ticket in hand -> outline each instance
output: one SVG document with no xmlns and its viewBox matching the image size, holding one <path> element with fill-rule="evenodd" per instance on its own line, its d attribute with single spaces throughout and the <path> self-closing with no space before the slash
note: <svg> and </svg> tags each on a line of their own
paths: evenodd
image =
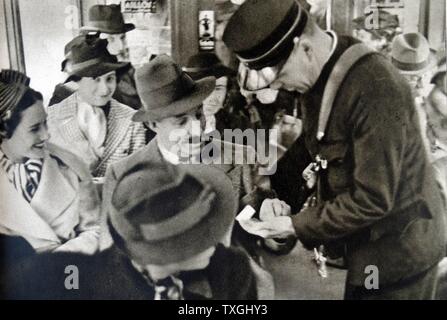
<svg viewBox="0 0 447 320">
<path fill-rule="evenodd" d="M 241 221 L 245 221 L 249 220 L 253 217 L 256 212 L 256 210 L 252 207 L 249 205 L 248 205 L 237 215 L 236 220 L 240 222 Z"/>
</svg>

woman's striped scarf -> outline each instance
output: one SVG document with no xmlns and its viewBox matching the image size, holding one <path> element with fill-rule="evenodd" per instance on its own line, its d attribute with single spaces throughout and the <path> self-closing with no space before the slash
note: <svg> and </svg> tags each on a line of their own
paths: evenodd
<svg viewBox="0 0 447 320">
<path fill-rule="evenodd" d="M 29 159 L 24 163 L 12 163 L 5 155 L 0 152 L 0 166 L 6 172 L 8 179 L 14 186 L 17 191 L 30 203 L 38 187 L 40 181 L 43 163 L 43 159 Z"/>
</svg>

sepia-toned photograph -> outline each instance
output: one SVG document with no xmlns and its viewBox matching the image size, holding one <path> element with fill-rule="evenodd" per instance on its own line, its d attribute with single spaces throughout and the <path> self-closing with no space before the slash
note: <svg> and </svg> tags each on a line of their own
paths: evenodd
<svg viewBox="0 0 447 320">
<path fill-rule="evenodd" d="M 444 0 L 0 0 L 0 300 L 191 300 L 170 309 L 174 315 L 207 317 L 232 315 L 271 316 L 274 309 L 273 300 L 447 300 L 447 69 L 446 56 L 447 10 Z M 199 304 L 202 300 L 218 300 L 219 304 Z"/>
</svg>

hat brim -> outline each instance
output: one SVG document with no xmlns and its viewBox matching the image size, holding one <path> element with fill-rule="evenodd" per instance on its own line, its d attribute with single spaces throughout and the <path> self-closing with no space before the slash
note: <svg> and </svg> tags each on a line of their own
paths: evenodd
<svg viewBox="0 0 447 320">
<path fill-rule="evenodd" d="M 403 70 L 398 67 L 395 65 L 401 74 L 406 75 L 419 75 L 423 74 L 431 69 L 432 69 L 436 67 L 436 56 L 434 52 L 432 51 L 430 52 L 429 61 L 426 66 L 418 70 Z"/>
<path fill-rule="evenodd" d="M 97 64 L 71 72 L 69 76 L 64 83 L 71 81 L 76 77 L 81 77 L 79 78 L 88 77 L 97 77 L 103 75 L 112 71 L 124 71 L 130 68 L 130 62 L 122 62 L 114 63 L 106 62 L 102 62 Z"/>
<path fill-rule="evenodd" d="M 144 257 L 147 261 L 141 261 L 147 264 L 164 265 L 186 260 L 191 258 L 222 242 L 225 236 L 230 230 L 233 227 L 238 203 L 231 181 L 223 171 L 215 167 L 201 164 L 193 164 L 189 165 L 179 165 L 179 168 L 188 172 L 203 183 L 209 186 L 214 190 L 216 197 L 213 205 L 210 209 L 209 214 L 197 224 L 182 234 L 160 241 L 146 242 L 148 241 L 131 241 L 126 244 L 127 249 L 132 252 L 140 252 L 140 256 Z"/>
<path fill-rule="evenodd" d="M 431 80 L 431 84 L 435 84 L 439 83 L 439 80 L 440 82 L 443 76 L 444 78 L 447 72 L 447 68 L 442 69 L 444 70 L 438 70 L 434 75 Z"/>
<path fill-rule="evenodd" d="M 102 28 L 91 26 L 84 26 L 80 28 L 80 31 L 85 32 L 97 32 L 111 34 L 117 34 L 126 33 L 135 29 L 135 25 L 131 23 L 127 23 L 125 24 L 124 24 L 122 29 L 114 29 Z"/>
<path fill-rule="evenodd" d="M 208 70 L 202 71 L 190 71 L 186 68 L 183 70 L 186 72 L 192 77 L 192 79 L 196 81 L 207 77 L 213 76 L 217 79 L 221 77 L 227 76 L 228 77 L 232 77 L 237 75 L 236 71 L 227 67 L 223 65 L 220 65 L 215 67 Z"/>
<path fill-rule="evenodd" d="M 245 42 L 241 36 L 240 26 L 236 23 L 238 14 L 233 15 L 225 30 L 223 37 L 223 41 L 229 48 L 233 50 L 240 61 L 242 63 L 251 69 L 259 70 L 266 67 L 270 67 L 278 64 L 289 57 L 294 47 L 293 38 L 301 36 L 305 29 L 309 19 L 309 14 L 295 1 L 290 2 L 295 4 L 290 8 L 289 12 L 280 24 L 273 32 L 268 36 L 251 48 L 244 48 L 240 44 Z M 286 28 L 285 23 L 291 23 Z M 294 12 L 297 12 L 296 17 Z M 247 25 L 247 23 L 242 24 Z"/>
<path fill-rule="evenodd" d="M 216 79 L 213 77 L 208 77 L 197 81 L 194 88 L 189 95 L 182 98 L 168 105 L 156 109 L 146 110 L 143 108 L 139 110 L 133 115 L 132 120 L 136 122 L 155 121 L 161 120 L 165 118 L 172 117 L 187 113 L 201 106 L 203 102 L 214 90 L 216 83 Z"/>
</svg>

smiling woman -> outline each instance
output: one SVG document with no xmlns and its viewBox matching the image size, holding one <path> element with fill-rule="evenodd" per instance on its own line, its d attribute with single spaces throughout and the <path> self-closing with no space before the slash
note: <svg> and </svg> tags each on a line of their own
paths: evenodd
<svg viewBox="0 0 447 320">
<path fill-rule="evenodd" d="M 117 84 L 117 79 L 115 70 L 110 72 L 96 77 L 83 77 L 78 83 L 79 86 L 78 93 L 86 102 L 93 106 L 97 107 L 101 107 L 107 104 L 112 98 L 113 92 L 114 94 Z"/>
<path fill-rule="evenodd" d="M 23 237 L 37 252 L 52 251 L 67 251 L 91 254 L 97 251 L 99 231 L 97 224 L 99 209 L 99 197 L 88 170 L 76 156 L 47 143 L 49 136 L 46 124 L 46 114 L 43 106 L 42 95 L 29 87 L 29 78 L 19 72 L 9 70 L 0 72 L 0 192 L 2 199 L 0 206 L 0 235 Z M 14 248 L 5 248 L 6 252 Z"/>
<path fill-rule="evenodd" d="M 72 47 L 72 69 L 67 80 L 77 82 L 78 88 L 76 92 L 59 103 L 48 107 L 48 125 L 51 136 L 51 142 L 65 149 L 74 151 L 86 163 L 97 182 L 101 182 L 109 165 L 128 156 L 146 144 L 145 128 L 142 123 L 132 122 L 132 117 L 135 112 L 132 108 L 119 102 L 112 98 L 117 88 L 117 80 L 130 68 L 130 64 L 125 62 L 119 62 L 115 56 L 111 55 L 107 48 L 108 44 L 107 40 L 85 36 L 80 38 L 80 42 Z"/>
<path fill-rule="evenodd" d="M 2 142 L 1 147 L 11 160 L 22 162 L 26 158 L 34 159 L 37 158 L 43 158 L 44 155 L 43 150 L 44 142 L 49 138 L 46 126 L 46 116 L 42 102 L 43 98 L 41 94 L 32 90 L 27 91 L 9 120 L 4 121 L 5 138 Z"/>
</svg>

